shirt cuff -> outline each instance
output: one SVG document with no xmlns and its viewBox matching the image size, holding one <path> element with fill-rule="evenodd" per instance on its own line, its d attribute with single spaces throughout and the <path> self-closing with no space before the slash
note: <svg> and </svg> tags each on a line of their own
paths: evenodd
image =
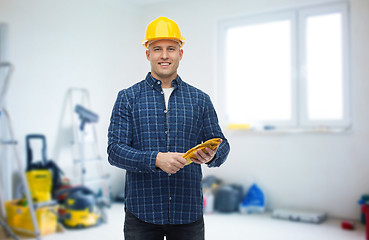
<svg viewBox="0 0 369 240">
<path fill-rule="evenodd" d="M 153 172 L 157 172 L 159 170 L 155 167 L 156 161 L 156 159 L 159 152 L 158 151 L 154 151 L 149 153 L 148 154 L 148 155 L 146 159 L 146 161 L 147 161 L 145 165 L 149 167 L 149 170 Z"/>
</svg>

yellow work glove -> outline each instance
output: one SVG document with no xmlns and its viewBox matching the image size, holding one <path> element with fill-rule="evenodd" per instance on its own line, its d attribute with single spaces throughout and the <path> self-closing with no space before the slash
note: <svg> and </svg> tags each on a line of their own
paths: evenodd
<svg viewBox="0 0 369 240">
<path fill-rule="evenodd" d="M 187 165 L 191 164 L 192 162 L 191 158 L 195 158 L 196 160 L 196 156 L 194 154 L 194 152 L 200 149 L 206 152 L 205 148 L 208 147 L 213 150 L 217 148 L 221 142 L 221 139 L 219 138 L 214 138 L 207 141 L 192 148 L 185 153 L 182 157 L 186 159 L 187 161 Z"/>
</svg>

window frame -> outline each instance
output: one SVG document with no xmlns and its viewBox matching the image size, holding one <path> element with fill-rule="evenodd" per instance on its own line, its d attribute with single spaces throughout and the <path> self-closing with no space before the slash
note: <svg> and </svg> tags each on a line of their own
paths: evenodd
<svg viewBox="0 0 369 240">
<path fill-rule="evenodd" d="M 226 106 L 227 96 L 225 95 L 227 86 L 226 81 L 226 34 L 228 29 L 241 26 L 264 23 L 282 20 L 291 20 L 291 105 L 291 119 L 288 121 L 261 121 L 257 123 L 264 126 L 269 125 L 274 126 L 278 129 L 299 129 L 324 128 L 347 128 L 351 126 L 351 98 L 350 94 L 349 63 L 349 13 L 348 4 L 344 2 L 331 3 L 298 7 L 270 12 L 266 12 L 235 17 L 221 20 L 218 24 L 217 41 L 217 53 L 218 51 L 217 70 L 218 76 L 216 82 L 217 105 L 221 111 L 219 118 L 222 125 L 233 124 L 227 120 Z M 342 71 L 343 91 L 342 95 L 343 99 L 343 119 L 331 121 L 325 120 L 309 120 L 307 117 L 307 98 L 306 77 L 302 74 L 304 70 L 302 66 L 306 63 L 306 51 L 303 46 L 306 45 L 304 38 L 306 31 L 306 19 L 310 16 L 320 15 L 331 13 L 341 13 L 342 19 L 342 60 Z M 237 124 L 250 124 L 248 123 L 234 123 Z"/>
<path fill-rule="evenodd" d="M 300 49 L 299 63 L 300 71 L 300 83 L 305 86 L 299 88 L 299 92 L 301 104 L 300 113 L 300 122 L 302 126 L 312 127 L 317 126 L 346 127 L 350 125 L 351 121 L 350 104 L 351 100 L 350 94 L 349 71 L 349 51 L 348 10 L 347 4 L 339 3 L 341 4 L 332 4 L 325 6 L 318 6 L 300 10 L 299 17 L 299 23 L 300 27 L 299 36 L 302 47 Z M 342 61 L 342 90 L 343 116 L 342 120 L 310 120 L 307 115 L 308 113 L 307 100 L 307 84 L 306 77 L 302 68 L 306 65 L 306 48 L 304 47 L 306 44 L 306 24 L 306 19 L 311 16 L 317 16 L 331 13 L 340 13 L 342 17 Z"/>
</svg>

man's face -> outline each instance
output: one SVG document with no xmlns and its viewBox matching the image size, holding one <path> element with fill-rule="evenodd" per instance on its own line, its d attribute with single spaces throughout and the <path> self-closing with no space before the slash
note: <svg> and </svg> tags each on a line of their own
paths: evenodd
<svg viewBox="0 0 369 240">
<path fill-rule="evenodd" d="M 178 42 L 171 40 L 157 40 L 150 44 L 149 48 L 146 52 L 147 59 L 151 62 L 151 73 L 154 78 L 164 81 L 171 81 L 177 77 L 177 70 L 179 65 L 180 59 L 181 61 L 183 55 L 183 51 L 180 47 Z"/>
</svg>

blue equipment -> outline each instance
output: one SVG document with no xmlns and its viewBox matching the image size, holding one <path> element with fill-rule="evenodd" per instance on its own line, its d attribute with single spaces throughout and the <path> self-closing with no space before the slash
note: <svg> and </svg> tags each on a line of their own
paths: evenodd
<svg viewBox="0 0 369 240">
<path fill-rule="evenodd" d="M 86 123 L 93 123 L 98 122 L 99 116 L 95 113 L 78 104 L 75 107 L 75 112 L 78 114 L 81 121 L 80 130 L 83 131 Z"/>
</svg>

